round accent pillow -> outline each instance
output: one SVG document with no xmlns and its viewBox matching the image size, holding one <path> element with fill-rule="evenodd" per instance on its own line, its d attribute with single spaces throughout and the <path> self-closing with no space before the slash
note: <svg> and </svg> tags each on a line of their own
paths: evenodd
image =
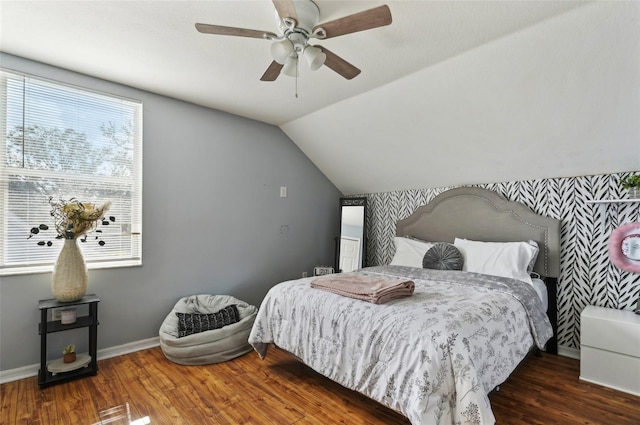
<svg viewBox="0 0 640 425">
<path fill-rule="evenodd" d="M 423 258 L 423 268 L 441 270 L 462 270 L 464 261 L 464 259 L 460 251 L 453 245 L 449 243 L 441 242 L 436 244 L 426 252 Z"/>
</svg>

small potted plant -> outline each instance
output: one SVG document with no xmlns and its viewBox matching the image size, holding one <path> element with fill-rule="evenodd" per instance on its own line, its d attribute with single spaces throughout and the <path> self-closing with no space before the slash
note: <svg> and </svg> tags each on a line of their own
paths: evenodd
<svg viewBox="0 0 640 425">
<path fill-rule="evenodd" d="M 76 361 L 76 358 L 75 345 L 71 344 L 71 345 L 66 346 L 63 351 L 63 362 L 66 363 L 71 363 Z"/>
<path fill-rule="evenodd" d="M 622 187 L 628 190 L 630 198 L 636 199 L 640 198 L 640 175 L 629 175 L 620 181 Z"/>
</svg>

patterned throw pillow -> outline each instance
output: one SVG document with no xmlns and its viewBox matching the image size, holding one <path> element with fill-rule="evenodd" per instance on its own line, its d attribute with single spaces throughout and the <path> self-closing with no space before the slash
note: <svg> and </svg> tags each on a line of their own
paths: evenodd
<svg viewBox="0 0 640 425">
<path fill-rule="evenodd" d="M 436 244 L 426 252 L 423 258 L 423 268 L 441 270 L 462 270 L 464 261 L 464 259 L 461 253 L 456 247 L 451 244 L 442 242 Z"/>
<path fill-rule="evenodd" d="M 218 329 L 230 324 L 237 323 L 240 319 L 240 317 L 237 305 L 233 304 L 228 306 L 221 310 L 215 313 L 204 314 L 194 313 L 182 313 L 176 312 L 178 319 L 178 337 L 182 337 L 193 334 L 215 329 Z"/>
</svg>

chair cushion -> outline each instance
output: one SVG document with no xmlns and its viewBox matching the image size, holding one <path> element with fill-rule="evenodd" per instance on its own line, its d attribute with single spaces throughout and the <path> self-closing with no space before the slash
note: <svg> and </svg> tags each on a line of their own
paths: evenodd
<svg viewBox="0 0 640 425">
<path fill-rule="evenodd" d="M 191 334 L 203 332 L 209 330 L 218 329 L 231 324 L 236 323 L 240 320 L 239 316 L 239 312 L 236 305 L 232 304 L 215 313 L 184 313 L 176 312 L 178 319 L 178 327 L 179 337 L 183 337 Z"/>
</svg>

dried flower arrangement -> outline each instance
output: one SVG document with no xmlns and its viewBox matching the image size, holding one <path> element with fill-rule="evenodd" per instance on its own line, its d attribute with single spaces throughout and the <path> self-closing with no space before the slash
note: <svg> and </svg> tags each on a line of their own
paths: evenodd
<svg viewBox="0 0 640 425">
<path fill-rule="evenodd" d="M 52 209 L 50 213 L 54 220 L 54 223 L 57 234 L 55 239 L 73 239 L 80 238 L 81 242 L 86 242 L 88 233 L 94 230 L 101 233 L 101 230 L 96 229 L 99 223 L 103 225 L 108 225 L 116 220 L 114 216 L 109 216 L 108 220 L 104 215 L 110 207 L 110 202 L 107 202 L 100 206 L 97 206 L 89 202 L 81 202 L 74 198 L 67 200 L 55 200 L 50 196 L 49 201 Z M 41 224 L 37 227 L 33 227 L 30 231 L 29 238 L 38 235 L 41 231 L 45 231 L 49 230 L 49 226 L 45 224 Z M 43 246 L 52 246 L 52 241 L 40 241 L 36 244 Z M 97 237 L 99 245 L 103 246 L 105 242 Z"/>
</svg>

